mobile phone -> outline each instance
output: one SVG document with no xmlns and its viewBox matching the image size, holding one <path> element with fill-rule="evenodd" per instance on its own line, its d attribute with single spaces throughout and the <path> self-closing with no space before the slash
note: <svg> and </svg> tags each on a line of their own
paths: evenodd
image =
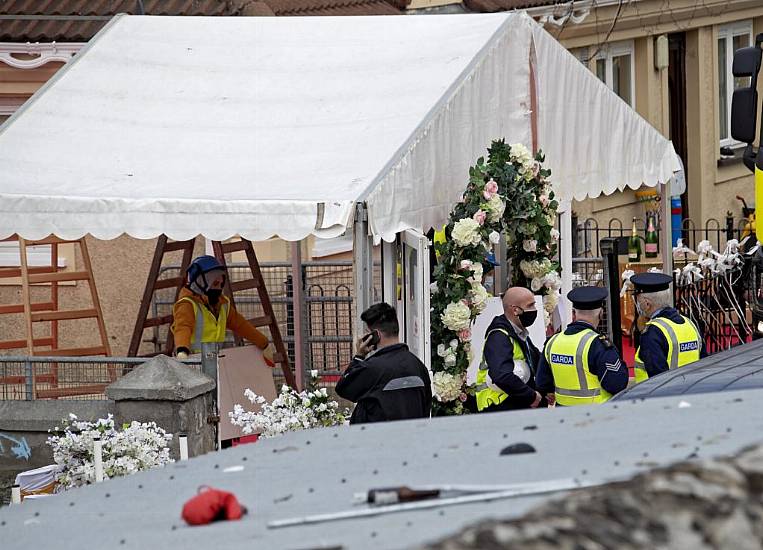
<svg viewBox="0 0 763 550">
<path fill-rule="evenodd" d="M 367 344 L 375 347 L 379 343 L 380 339 L 380 335 L 378 330 L 373 330 L 367 334 L 364 338 L 364 342 Z"/>
</svg>

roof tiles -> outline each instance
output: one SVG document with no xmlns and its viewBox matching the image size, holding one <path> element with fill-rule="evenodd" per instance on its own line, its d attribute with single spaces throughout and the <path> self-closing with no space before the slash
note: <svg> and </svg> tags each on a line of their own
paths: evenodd
<svg viewBox="0 0 763 550">
<path fill-rule="evenodd" d="M 0 41 L 13 42 L 84 42 L 91 38 L 115 15 L 120 13 L 139 14 L 141 2 L 134 0 L 0 0 Z M 147 15 L 170 16 L 261 16 L 354 15 L 393 15 L 403 13 L 407 0 L 142 0 L 143 12 Z"/>
</svg>

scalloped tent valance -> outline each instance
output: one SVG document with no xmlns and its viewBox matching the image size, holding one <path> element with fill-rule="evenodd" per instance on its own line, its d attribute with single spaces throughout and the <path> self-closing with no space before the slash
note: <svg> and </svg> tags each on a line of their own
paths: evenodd
<svg viewBox="0 0 763 550">
<path fill-rule="evenodd" d="M 672 145 L 620 100 L 526 14 L 378 17 L 230 18 L 117 16 L 15 115 L 0 128 L 0 238 L 16 233 L 33 240 L 52 233 L 68 239 L 88 234 L 106 239 L 125 233 L 145 239 L 162 234 L 183 240 L 200 234 L 217 241 L 238 234 L 255 241 L 277 236 L 289 240 L 340 235 L 351 224 L 355 202 L 367 202 L 370 229 L 377 241 L 409 228 L 422 229 L 441 224 L 464 189 L 468 168 L 496 136 L 531 145 L 534 126 L 561 198 L 581 198 L 667 180 L 678 167 Z"/>
</svg>

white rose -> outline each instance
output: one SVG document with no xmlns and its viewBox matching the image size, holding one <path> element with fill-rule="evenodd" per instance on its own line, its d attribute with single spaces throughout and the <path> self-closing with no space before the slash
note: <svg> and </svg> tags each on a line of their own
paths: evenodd
<svg viewBox="0 0 763 550">
<path fill-rule="evenodd" d="M 463 376 L 456 376 L 446 372 L 436 372 L 433 377 L 433 383 L 435 394 L 438 400 L 442 402 L 454 401 L 459 397 L 462 391 L 463 381 Z"/>
<path fill-rule="evenodd" d="M 458 346 L 459 343 L 457 339 L 453 339 L 449 342 L 449 346 L 450 348 L 455 350 Z"/>
<path fill-rule="evenodd" d="M 556 271 L 552 271 L 544 276 L 542 280 L 543 285 L 552 290 L 556 290 L 561 288 L 561 279 L 559 275 Z"/>
<path fill-rule="evenodd" d="M 492 231 L 489 236 L 489 241 L 494 245 L 499 243 L 500 241 L 500 235 L 501 234 L 496 231 Z"/>
<path fill-rule="evenodd" d="M 453 302 L 447 305 L 445 310 L 441 316 L 441 319 L 447 328 L 455 332 L 468 328 L 471 324 L 471 313 L 469 307 L 461 301 L 457 302 Z"/>
<path fill-rule="evenodd" d="M 437 352 L 438 356 L 443 357 L 447 354 L 445 345 L 443 344 L 439 344 L 437 348 Z"/>
<path fill-rule="evenodd" d="M 524 240 L 523 243 L 523 249 L 527 252 L 535 252 L 537 249 L 537 240 L 533 239 L 531 240 Z"/>
<path fill-rule="evenodd" d="M 560 236 L 560 232 L 559 231 L 555 229 L 551 229 L 551 237 L 554 241 L 558 241 Z"/>
<path fill-rule="evenodd" d="M 494 195 L 486 204 L 486 208 L 489 210 L 488 219 L 491 223 L 495 223 L 499 221 L 503 215 L 505 210 L 506 206 L 502 199 L 501 199 L 499 195 Z"/>
<path fill-rule="evenodd" d="M 451 235 L 455 243 L 460 247 L 475 246 L 481 243 L 482 238 L 479 232 L 480 227 L 479 223 L 471 218 L 465 218 L 455 222 Z"/>
<path fill-rule="evenodd" d="M 317 378 L 318 376 L 318 370 L 310 370 L 310 376 L 313 378 Z"/>
<path fill-rule="evenodd" d="M 536 277 L 532 279 L 531 284 L 531 289 L 534 293 L 535 292 L 539 291 L 543 286 L 543 281 L 539 278 Z"/>
<path fill-rule="evenodd" d="M 482 312 L 485 308 L 487 304 L 487 301 L 490 297 L 483 285 L 477 283 L 472 286 L 472 291 L 470 292 L 470 296 L 473 306 L 477 312 Z"/>
<path fill-rule="evenodd" d="M 510 144 L 510 158 L 514 161 L 519 163 L 526 167 L 529 165 L 530 169 L 532 168 L 532 155 L 528 148 L 524 144 L 520 143 Z"/>
<path fill-rule="evenodd" d="M 438 290 L 438 286 L 436 282 L 432 283 L 431 283 L 429 288 L 431 294 L 435 294 Z"/>
<path fill-rule="evenodd" d="M 481 282 L 483 274 L 483 269 L 482 264 L 478 263 L 472 265 L 472 276 L 467 279 L 469 283 Z"/>
<path fill-rule="evenodd" d="M 460 268 L 464 270 L 469 269 L 471 269 L 473 263 L 471 260 L 465 259 L 467 260 L 462 260 L 460 264 Z"/>
<path fill-rule="evenodd" d="M 444 359 L 444 364 L 449 367 L 455 366 L 457 361 L 456 356 L 452 354 L 448 354 Z"/>
</svg>

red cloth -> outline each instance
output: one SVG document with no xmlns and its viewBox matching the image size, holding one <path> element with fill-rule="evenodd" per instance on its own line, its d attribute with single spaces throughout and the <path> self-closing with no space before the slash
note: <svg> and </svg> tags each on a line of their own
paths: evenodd
<svg viewBox="0 0 763 550">
<path fill-rule="evenodd" d="M 204 525 L 219 520 L 238 520 L 243 516 L 244 510 L 236 498 L 234 494 L 210 487 L 206 487 L 198 494 L 186 502 L 183 507 L 182 514 L 183 519 L 190 525 Z"/>
</svg>

